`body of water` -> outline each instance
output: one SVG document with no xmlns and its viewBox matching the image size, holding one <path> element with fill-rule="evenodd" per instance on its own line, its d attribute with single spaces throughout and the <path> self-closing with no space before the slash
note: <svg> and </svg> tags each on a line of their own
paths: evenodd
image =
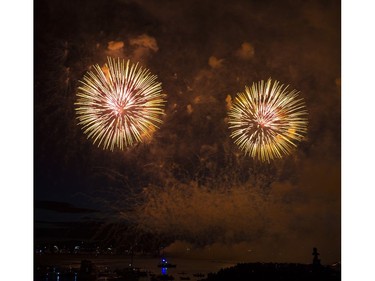
<svg viewBox="0 0 375 281">
<path fill-rule="evenodd" d="M 44 281 L 80 281 L 75 272 L 79 272 L 82 260 L 90 260 L 95 266 L 97 272 L 111 272 L 118 270 L 129 269 L 131 261 L 130 256 L 101 256 L 65 255 L 41 255 L 35 257 L 34 261 L 36 274 L 35 281 L 43 280 Z M 147 276 L 141 278 L 138 280 L 150 280 L 150 276 L 167 275 L 173 276 L 175 280 L 196 280 L 206 277 L 208 273 L 218 271 L 222 268 L 230 267 L 236 265 L 238 261 L 211 260 L 203 259 L 169 258 L 168 262 L 177 266 L 162 269 L 158 266 L 160 258 L 140 257 L 134 257 L 133 262 L 133 267 L 141 270 L 147 272 Z M 42 273 L 47 265 L 49 274 Z M 104 277 L 96 280 L 108 280 Z M 66 274 L 66 272 L 71 272 L 71 274 Z M 42 274 L 38 274 L 39 270 Z"/>
</svg>

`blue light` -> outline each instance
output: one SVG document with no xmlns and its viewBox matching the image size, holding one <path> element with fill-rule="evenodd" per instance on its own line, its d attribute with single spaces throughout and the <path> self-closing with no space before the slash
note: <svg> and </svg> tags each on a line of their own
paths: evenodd
<svg viewBox="0 0 375 281">
<path fill-rule="evenodd" d="M 167 275 L 167 268 L 166 267 L 162 267 L 161 270 L 161 274 L 163 275 Z"/>
</svg>

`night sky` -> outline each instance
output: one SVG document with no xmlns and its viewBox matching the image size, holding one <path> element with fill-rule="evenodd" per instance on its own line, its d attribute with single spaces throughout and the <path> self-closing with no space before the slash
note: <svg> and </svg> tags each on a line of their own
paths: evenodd
<svg viewBox="0 0 375 281">
<path fill-rule="evenodd" d="M 76 1 L 36 0 L 34 4 L 34 198 L 35 239 L 46 238 L 52 229 L 67 224 L 106 221 L 135 226 L 138 230 L 163 236 L 170 234 L 175 241 L 168 249 L 177 253 L 188 246 L 197 247 L 196 256 L 205 255 L 208 246 L 216 257 L 232 257 L 252 261 L 311 262 L 311 249 L 317 246 L 324 264 L 341 260 L 341 8 L 339 0 L 301 1 L 284 0 L 250 1 L 170 1 L 80 0 Z M 157 76 L 167 97 L 163 123 L 150 142 L 138 145 L 126 151 L 103 150 L 92 143 L 77 124 L 74 104 L 79 81 L 93 64 L 103 65 L 108 55 L 139 62 Z M 251 84 L 271 77 L 299 91 L 309 113 L 308 135 L 290 155 L 270 163 L 262 163 L 244 155 L 232 141 L 227 121 L 228 95 L 232 98 Z"/>
</svg>

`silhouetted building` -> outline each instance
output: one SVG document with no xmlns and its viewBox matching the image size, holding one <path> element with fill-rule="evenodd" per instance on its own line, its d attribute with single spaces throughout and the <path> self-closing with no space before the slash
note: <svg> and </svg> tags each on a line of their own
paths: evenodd
<svg viewBox="0 0 375 281">
<path fill-rule="evenodd" d="M 314 256 L 313 259 L 313 266 L 315 267 L 319 267 L 321 265 L 319 257 L 320 254 L 317 252 L 317 248 L 315 247 L 314 246 L 312 255 Z"/>
</svg>

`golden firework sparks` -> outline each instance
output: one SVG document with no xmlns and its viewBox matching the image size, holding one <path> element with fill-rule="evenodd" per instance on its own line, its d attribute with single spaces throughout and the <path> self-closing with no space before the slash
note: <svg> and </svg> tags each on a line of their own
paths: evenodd
<svg viewBox="0 0 375 281">
<path fill-rule="evenodd" d="M 78 87 L 76 107 L 77 119 L 87 137 L 92 139 L 94 144 L 96 143 L 100 148 L 114 150 L 116 147 L 122 150 L 135 144 L 150 139 L 153 133 L 162 122 L 161 117 L 164 113 L 165 96 L 162 92 L 161 83 L 157 82 L 157 76 L 150 74 L 149 70 L 132 63 L 119 58 L 117 60 L 109 57 L 106 65 L 102 68 L 98 65 L 93 66 L 93 71 L 88 71 Z"/>
<path fill-rule="evenodd" d="M 238 93 L 231 107 L 228 112 L 228 121 L 231 132 L 231 136 L 239 147 L 247 155 L 259 160 L 268 162 L 276 158 L 280 158 L 291 153 L 292 149 L 297 146 L 297 142 L 301 141 L 307 132 L 307 111 L 303 99 L 298 97 L 299 92 L 295 90 L 287 91 L 288 86 L 281 85 L 278 81 L 273 82 L 269 78 L 267 82 L 261 81 L 253 84 L 250 88 L 246 86 L 244 92 Z"/>
</svg>

